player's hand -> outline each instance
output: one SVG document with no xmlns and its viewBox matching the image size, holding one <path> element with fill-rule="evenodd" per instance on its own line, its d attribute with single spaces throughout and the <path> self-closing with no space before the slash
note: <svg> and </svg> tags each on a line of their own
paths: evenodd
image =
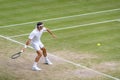
<svg viewBox="0 0 120 80">
<path fill-rule="evenodd" d="M 22 52 L 26 51 L 25 50 L 28 46 L 26 44 L 22 50 L 20 51 Z"/>
<path fill-rule="evenodd" d="M 23 48 L 23 50 L 22 48 L 20 52 L 24 52 L 25 50 L 25 48 Z"/>
</svg>

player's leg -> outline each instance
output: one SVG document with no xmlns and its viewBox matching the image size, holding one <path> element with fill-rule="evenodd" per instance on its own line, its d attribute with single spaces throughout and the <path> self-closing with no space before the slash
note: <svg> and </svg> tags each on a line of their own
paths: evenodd
<svg viewBox="0 0 120 80">
<path fill-rule="evenodd" d="M 42 70 L 37 66 L 39 59 L 40 61 L 40 57 L 42 56 L 42 53 L 39 46 L 40 45 L 32 44 L 33 47 L 36 51 L 37 55 L 34 62 L 32 69 L 37 71 L 38 70 Z"/>
<path fill-rule="evenodd" d="M 49 64 L 53 64 L 52 63 L 48 58 L 46 49 L 43 44 L 44 43 L 40 42 L 40 45 L 39 45 L 43 53 L 43 55 L 45 58 L 45 63 L 51 65 Z"/>
<path fill-rule="evenodd" d="M 40 50 L 36 51 L 37 53 L 37 55 L 34 62 L 32 69 L 36 71 L 38 70 L 42 70 L 37 66 L 39 60 L 40 60 L 41 55 L 42 57 L 42 52 Z"/>
<path fill-rule="evenodd" d="M 45 58 L 45 63 L 51 65 L 53 63 L 48 59 L 47 54 L 47 52 L 45 47 L 42 47 L 41 50 L 43 51 L 43 55 Z"/>
<path fill-rule="evenodd" d="M 37 62 L 37 64 L 39 60 L 42 55 L 42 53 L 39 49 L 37 52 L 36 50 L 37 54 L 37 57 L 36 55 L 35 62 Z"/>
<path fill-rule="evenodd" d="M 43 56 L 46 57 L 47 57 L 47 52 L 45 47 L 41 48 L 41 49 L 43 53 Z"/>
</svg>

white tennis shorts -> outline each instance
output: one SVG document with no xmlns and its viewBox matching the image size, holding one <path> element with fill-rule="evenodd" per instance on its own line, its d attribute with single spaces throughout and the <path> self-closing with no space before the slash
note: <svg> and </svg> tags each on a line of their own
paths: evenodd
<svg viewBox="0 0 120 80">
<path fill-rule="evenodd" d="M 31 43 L 32 47 L 37 51 L 42 49 L 41 48 L 45 47 L 43 46 L 45 45 L 41 42 L 37 43 Z"/>
</svg>

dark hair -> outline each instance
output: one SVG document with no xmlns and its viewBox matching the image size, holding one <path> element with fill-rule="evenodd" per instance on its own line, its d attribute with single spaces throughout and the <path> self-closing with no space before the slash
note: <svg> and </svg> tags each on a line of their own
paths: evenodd
<svg viewBox="0 0 120 80">
<path fill-rule="evenodd" d="M 38 26 L 43 24 L 43 22 L 38 22 L 37 24 L 37 28 Z"/>
</svg>

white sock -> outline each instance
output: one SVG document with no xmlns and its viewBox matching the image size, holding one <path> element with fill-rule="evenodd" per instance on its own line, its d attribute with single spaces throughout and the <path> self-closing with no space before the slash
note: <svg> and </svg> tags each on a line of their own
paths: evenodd
<svg viewBox="0 0 120 80">
<path fill-rule="evenodd" d="M 34 62 L 33 65 L 35 67 L 37 67 L 37 62 Z"/>
<path fill-rule="evenodd" d="M 45 60 L 48 60 L 48 57 L 46 55 Z"/>
</svg>

